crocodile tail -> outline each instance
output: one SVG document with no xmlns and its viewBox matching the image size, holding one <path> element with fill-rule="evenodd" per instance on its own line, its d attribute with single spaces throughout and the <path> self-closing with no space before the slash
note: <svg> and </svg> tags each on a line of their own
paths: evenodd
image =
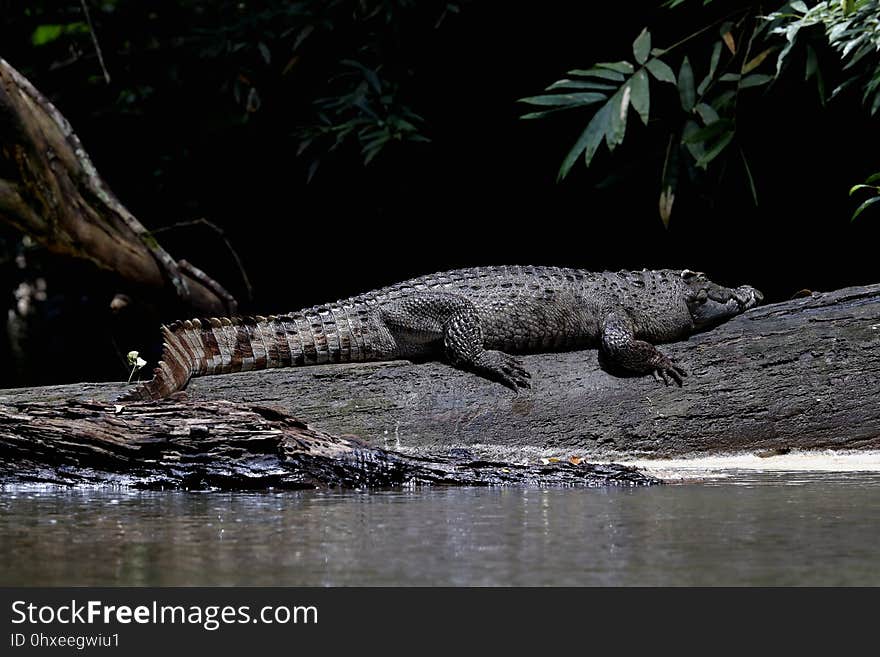
<svg viewBox="0 0 880 657">
<path fill-rule="evenodd" d="M 186 387 L 190 379 L 195 376 L 335 362 L 349 362 L 373 359 L 374 355 L 365 337 L 369 332 L 361 314 L 350 317 L 346 309 L 319 307 L 301 312 L 278 316 L 198 319 L 176 322 L 162 328 L 164 341 L 162 358 L 151 381 L 140 384 L 119 399 L 126 400 L 151 400 L 163 398 Z"/>
<path fill-rule="evenodd" d="M 138 384 L 133 389 L 119 397 L 119 401 L 151 400 L 160 399 L 185 388 L 193 374 L 196 357 L 187 338 L 187 333 L 197 331 L 197 326 L 191 321 L 178 321 L 161 327 L 163 342 L 162 357 L 154 371 L 152 380 Z"/>
</svg>

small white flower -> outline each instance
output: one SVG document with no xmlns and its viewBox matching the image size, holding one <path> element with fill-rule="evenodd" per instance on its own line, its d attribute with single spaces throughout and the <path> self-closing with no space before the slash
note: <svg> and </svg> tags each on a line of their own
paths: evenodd
<svg viewBox="0 0 880 657">
<path fill-rule="evenodd" d="M 146 365 L 148 363 L 139 356 L 139 351 L 129 351 L 126 357 L 129 364 L 132 368 L 128 381 L 130 383 L 135 373 Z"/>
</svg>

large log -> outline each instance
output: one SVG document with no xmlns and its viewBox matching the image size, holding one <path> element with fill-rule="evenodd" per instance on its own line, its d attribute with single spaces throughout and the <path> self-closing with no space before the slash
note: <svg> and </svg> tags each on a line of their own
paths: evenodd
<svg viewBox="0 0 880 657">
<path fill-rule="evenodd" d="M 499 385 L 439 363 L 413 364 L 406 362 L 322 366 L 208 377 L 193 380 L 187 392 L 192 400 L 219 400 L 279 407 L 320 430 L 336 434 L 354 434 L 371 445 L 419 455 L 442 453 L 453 447 L 464 447 L 488 459 L 536 461 L 539 457 L 578 455 L 592 460 L 790 449 L 880 449 L 880 285 L 850 288 L 757 308 L 711 331 L 662 348 L 691 372 L 683 388 L 662 386 L 650 377 L 619 378 L 600 369 L 596 351 L 526 356 L 524 360 L 533 375 L 533 390 L 516 395 Z M 0 391 L 0 405 L 72 398 L 109 400 L 126 387 L 120 384 L 93 384 L 52 388 Z"/>
<path fill-rule="evenodd" d="M 478 460 L 464 450 L 453 450 L 442 456 L 427 458 L 412 457 L 365 445 L 353 437 L 336 437 L 312 429 L 278 409 L 221 402 L 162 401 L 121 406 L 68 400 L 0 406 L 0 484 L 43 483 L 70 485 L 108 485 L 160 489 L 296 489 L 334 486 L 350 488 L 431 485 L 513 485 L 546 486 L 649 485 L 658 481 L 632 468 L 615 465 L 595 465 L 575 460 L 530 465 L 495 463 Z"/>
</svg>

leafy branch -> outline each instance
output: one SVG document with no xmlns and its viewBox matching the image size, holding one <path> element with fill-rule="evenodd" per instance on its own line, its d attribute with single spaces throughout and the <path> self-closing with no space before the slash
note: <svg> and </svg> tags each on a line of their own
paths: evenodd
<svg viewBox="0 0 880 657">
<path fill-rule="evenodd" d="M 340 63 L 348 69 L 336 78 L 340 91 L 334 95 L 316 100 L 317 122 L 299 129 L 300 142 L 298 155 L 315 148 L 322 153 L 332 153 L 345 143 L 354 140 L 358 143 L 364 165 L 368 165 L 390 142 L 426 142 L 431 141 L 422 134 L 423 118 L 406 106 L 400 103 L 397 85 L 381 77 L 381 69 L 374 70 L 354 60 L 344 60 Z M 313 159 L 308 174 L 309 181 L 313 177 L 321 161 L 319 157 Z"/>
<path fill-rule="evenodd" d="M 825 40 L 838 55 L 846 78 L 831 92 L 832 99 L 848 88 L 861 83 L 863 92 L 862 100 L 873 116 L 880 108 L 880 62 L 876 56 L 880 51 L 880 0 L 849 0 L 842 2 L 821 2 L 810 9 L 804 2 L 797 0 L 788 4 L 787 9 L 770 14 L 765 19 L 775 25 L 770 33 L 784 36 L 786 43 L 777 60 L 777 76 L 781 73 L 790 61 L 797 42 L 806 41 L 807 57 L 807 68 L 806 79 L 820 75 L 814 43 L 819 40 L 816 33 Z M 820 82 L 819 91 L 824 100 L 824 83 Z"/>
<path fill-rule="evenodd" d="M 651 50 L 651 34 L 645 29 L 633 42 L 633 56 L 638 67 L 629 61 L 601 63 L 590 69 L 576 69 L 568 71 L 569 78 L 558 80 L 545 89 L 552 93 L 520 99 L 523 103 L 554 108 L 550 110 L 525 114 L 522 118 L 527 119 L 542 118 L 556 111 L 589 106 L 598 103 L 603 104 L 592 118 L 563 161 L 557 177 L 561 180 L 567 176 L 577 159 L 583 154 L 588 167 L 604 139 L 610 152 L 624 140 L 628 110 L 630 104 L 638 114 L 644 125 L 648 125 L 650 110 L 650 91 L 648 79 L 648 72 L 660 82 L 675 83 L 675 75 L 664 62 L 656 58 L 649 58 Z"/>
<path fill-rule="evenodd" d="M 662 221 L 668 226 L 681 169 L 689 167 L 704 170 L 729 147 L 735 136 L 735 115 L 736 97 L 742 90 L 765 85 L 773 79 L 772 75 L 752 72 L 760 67 L 772 52 L 770 48 L 748 59 L 748 49 L 737 72 L 728 72 L 738 55 L 733 30 L 737 27 L 732 21 L 722 21 L 718 39 L 714 42 L 705 74 L 698 83 L 689 55 L 682 57 L 677 74 L 663 58 L 695 36 L 706 33 L 705 27 L 669 48 L 651 49 L 651 32 L 645 27 L 632 44 L 633 60 L 596 64 L 593 68 L 569 70 L 566 78 L 555 82 L 545 89 L 545 94 L 524 98 L 520 102 L 549 108 L 523 115 L 522 119 L 540 119 L 559 111 L 601 104 L 563 160 L 557 179 L 564 179 L 581 156 L 588 168 L 604 139 L 610 153 L 624 141 L 629 106 L 633 106 L 645 127 L 649 125 L 651 105 L 651 80 L 676 86 L 681 113 L 670 135 L 662 169 L 659 208 Z M 751 180 L 751 175 L 744 152 L 739 149 L 742 160 Z M 726 52 L 726 61 L 722 62 L 722 55 Z"/>
<path fill-rule="evenodd" d="M 880 201 L 880 185 L 875 183 L 880 183 L 880 173 L 875 173 L 867 178 L 865 183 L 854 185 L 850 190 L 849 194 L 851 196 L 858 191 L 868 189 L 873 191 L 874 195 L 866 200 L 856 209 L 851 218 L 852 222 L 864 211 Z"/>
<path fill-rule="evenodd" d="M 523 115 L 522 119 L 544 119 L 564 110 L 587 108 L 594 112 L 560 166 L 558 181 L 566 178 L 581 155 L 589 168 L 603 140 L 611 153 L 624 141 L 629 105 L 635 110 L 647 128 L 652 107 L 649 80 L 676 85 L 678 93 L 677 108 L 662 107 L 663 121 L 653 122 L 667 133 L 667 146 L 662 165 L 659 210 L 662 222 L 668 227 L 679 180 L 684 173 L 698 183 L 710 169 L 725 172 L 728 156 L 734 154 L 742 165 L 754 203 L 758 203 L 757 186 L 742 145 L 731 146 L 737 142 L 737 111 L 741 94 L 764 90 L 790 69 L 795 52 L 806 51 L 805 80 L 815 79 L 821 102 L 825 103 L 825 81 L 817 53 L 830 46 L 844 79 L 831 92 L 832 99 L 851 87 L 861 86 L 863 102 L 873 116 L 880 108 L 880 0 L 827 0 L 810 7 L 803 1 L 784 2 L 778 11 L 763 16 L 752 6 L 704 26 L 666 49 L 651 49 L 651 34 L 646 27 L 633 42 L 633 60 L 597 64 L 591 68 L 570 70 L 567 77 L 548 86 L 543 94 L 522 98 L 520 102 L 543 108 Z M 669 54 L 687 43 L 689 50 L 680 60 L 674 74 Z M 688 4 L 683 0 L 670 0 L 664 5 L 673 8 Z M 707 57 L 706 68 L 693 65 Z M 707 38 L 719 24 L 718 37 Z M 697 71 L 705 73 L 698 84 Z"/>
</svg>

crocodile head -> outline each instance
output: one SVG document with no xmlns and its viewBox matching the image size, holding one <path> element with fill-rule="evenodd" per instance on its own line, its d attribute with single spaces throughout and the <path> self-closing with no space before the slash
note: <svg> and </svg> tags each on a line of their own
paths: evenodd
<svg viewBox="0 0 880 657">
<path fill-rule="evenodd" d="M 679 273 L 686 289 L 686 300 L 695 328 L 699 330 L 716 325 L 757 305 L 763 301 L 763 294 L 752 286 L 744 285 L 734 289 L 721 286 L 711 281 L 702 273 L 684 270 Z"/>
</svg>

